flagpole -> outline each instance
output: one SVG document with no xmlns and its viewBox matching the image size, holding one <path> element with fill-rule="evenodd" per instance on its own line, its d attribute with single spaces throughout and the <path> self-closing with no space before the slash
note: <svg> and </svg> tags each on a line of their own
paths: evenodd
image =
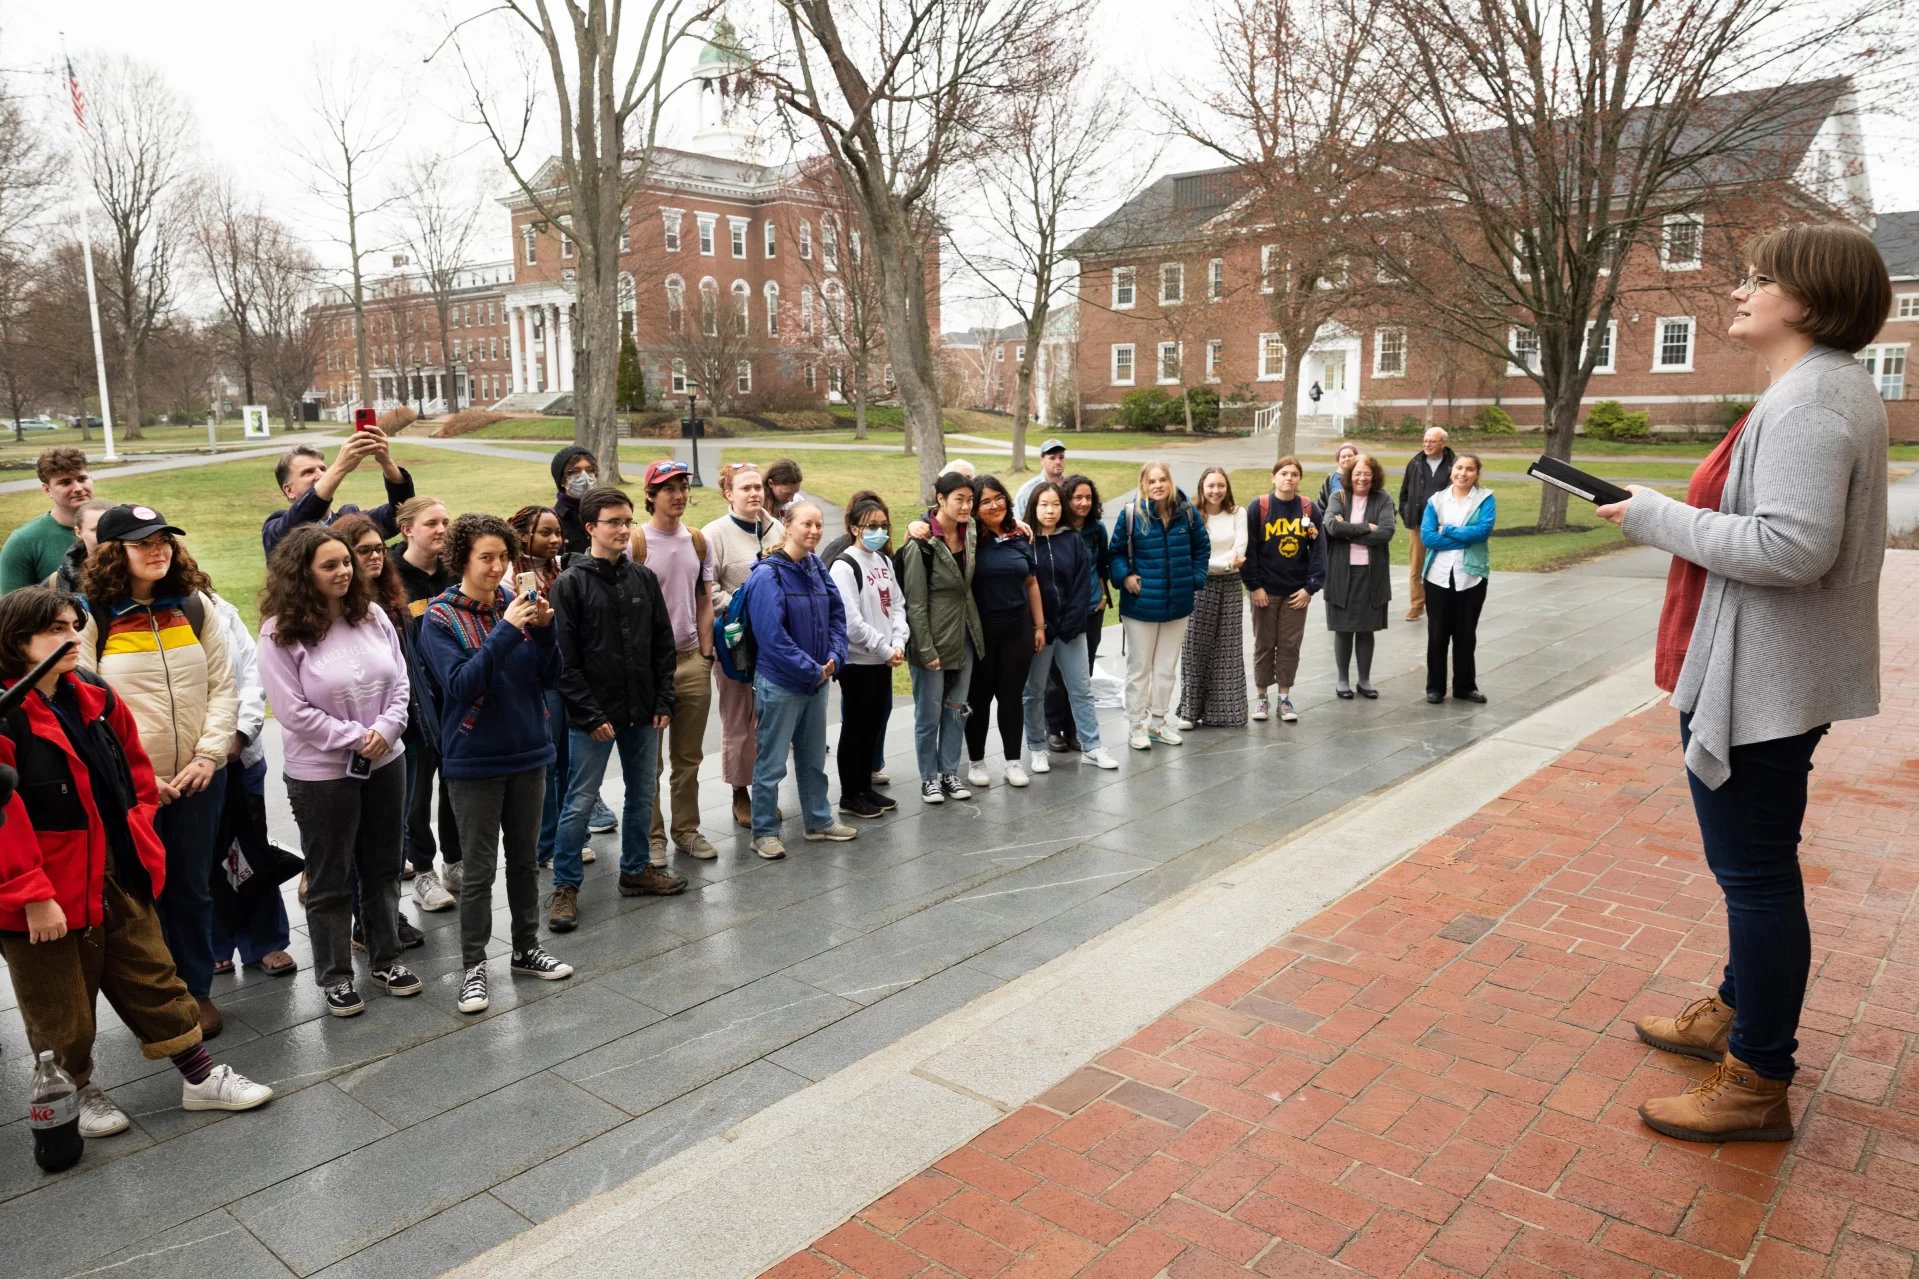
<svg viewBox="0 0 1919 1279">
<path fill-rule="evenodd" d="M 95 274 L 88 223 L 84 156 L 81 150 L 87 130 L 81 110 L 77 78 L 67 57 L 62 33 L 62 56 L 66 66 L 70 91 L 73 95 L 76 123 L 82 135 L 75 152 L 75 164 L 79 171 L 78 216 L 88 297 L 105 447 L 104 460 L 110 462 L 119 460 L 116 453 Z M 82 409 L 82 425 L 84 434 L 84 403 Z"/>
</svg>

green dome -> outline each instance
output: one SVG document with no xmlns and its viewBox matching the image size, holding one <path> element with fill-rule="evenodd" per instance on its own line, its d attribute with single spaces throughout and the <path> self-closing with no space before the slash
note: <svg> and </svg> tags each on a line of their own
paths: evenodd
<svg viewBox="0 0 1919 1279">
<path fill-rule="evenodd" d="M 752 61 L 740 41 L 734 27 L 722 16 L 697 58 L 697 68 L 702 70 L 713 67 L 744 68 Z"/>
</svg>

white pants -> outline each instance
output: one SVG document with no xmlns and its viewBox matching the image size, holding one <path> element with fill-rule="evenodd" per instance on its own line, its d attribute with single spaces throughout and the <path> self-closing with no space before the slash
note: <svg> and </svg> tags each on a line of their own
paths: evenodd
<svg viewBox="0 0 1919 1279">
<path fill-rule="evenodd" d="M 1126 653 L 1126 709 L 1129 722 L 1136 726 L 1164 719 L 1176 696 L 1176 670 L 1189 618 L 1159 624 L 1123 617 L 1122 624 Z"/>
</svg>

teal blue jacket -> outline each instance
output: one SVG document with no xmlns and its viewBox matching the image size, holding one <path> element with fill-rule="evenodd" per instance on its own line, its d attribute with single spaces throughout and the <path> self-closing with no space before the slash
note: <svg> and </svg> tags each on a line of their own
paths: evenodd
<svg viewBox="0 0 1919 1279">
<path fill-rule="evenodd" d="M 1465 526 L 1448 526 L 1442 532 L 1433 502 L 1440 494 L 1428 499 L 1421 521 L 1421 542 L 1426 551 L 1421 570 L 1422 579 L 1430 570 L 1437 551 L 1462 550 L 1465 571 L 1472 576 L 1487 578 L 1490 572 L 1487 544 L 1496 521 L 1496 496 L 1490 489 L 1480 488 L 1480 495 Z"/>
</svg>

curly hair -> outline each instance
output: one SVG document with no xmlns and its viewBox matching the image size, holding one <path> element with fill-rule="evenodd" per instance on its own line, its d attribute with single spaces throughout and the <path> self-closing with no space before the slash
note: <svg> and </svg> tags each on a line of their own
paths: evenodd
<svg viewBox="0 0 1919 1279">
<path fill-rule="evenodd" d="M 516 562 L 522 551 L 520 538 L 507 521 L 496 515 L 485 513 L 467 513 L 457 517 L 449 527 L 441 557 L 443 567 L 454 576 L 462 578 L 475 543 L 481 538 L 490 536 L 502 538 L 509 559 Z"/>
<path fill-rule="evenodd" d="M 380 574 L 368 580 L 373 600 L 384 610 L 397 629 L 403 629 L 410 619 L 406 590 L 395 561 L 396 553 L 388 546 L 383 557 Z M 364 512 L 356 512 L 335 519 L 329 527 L 353 550 L 356 573 L 361 572 L 361 562 L 356 549 L 366 533 L 372 532 L 384 542 L 384 531 Z"/>
<path fill-rule="evenodd" d="M 115 606 L 133 597 L 132 578 L 124 543 L 117 540 L 101 540 L 86 561 L 82 575 L 82 593 L 91 612 L 102 618 L 110 618 Z M 211 580 L 173 534 L 163 534 L 173 554 L 167 575 L 154 585 L 153 597 L 183 597 L 193 593 L 213 593 Z"/>
<path fill-rule="evenodd" d="M 972 485 L 974 493 L 975 517 L 984 532 L 997 536 L 1002 536 L 1014 532 L 1014 522 L 1018 518 L 1012 507 L 1012 495 L 996 476 L 988 474 L 976 477 Z M 982 500 L 989 491 L 999 493 L 1005 504 L 1005 510 L 1000 519 L 998 528 L 990 528 L 978 514 Z"/>
<path fill-rule="evenodd" d="M 311 569 L 317 553 L 328 543 L 340 543 L 352 563 L 352 544 L 334 527 L 303 523 L 286 534 L 269 557 L 266 582 L 258 600 L 262 623 L 269 618 L 277 619 L 275 639 L 279 647 L 319 643 L 329 632 L 332 620 L 328 602 L 314 584 Z M 374 600 L 372 585 L 356 568 L 344 600 L 343 618 L 351 627 L 365 624 Z"/>
<path fill-rule="evenodd" d="M 88 473 L 89 465 L 85 453 L 76 447 L 68 446 L 54 446 L 41 451 L 36 461 L 36 474 L 40 483 L 46 484 L 62 476 Z"/>
</svg>

